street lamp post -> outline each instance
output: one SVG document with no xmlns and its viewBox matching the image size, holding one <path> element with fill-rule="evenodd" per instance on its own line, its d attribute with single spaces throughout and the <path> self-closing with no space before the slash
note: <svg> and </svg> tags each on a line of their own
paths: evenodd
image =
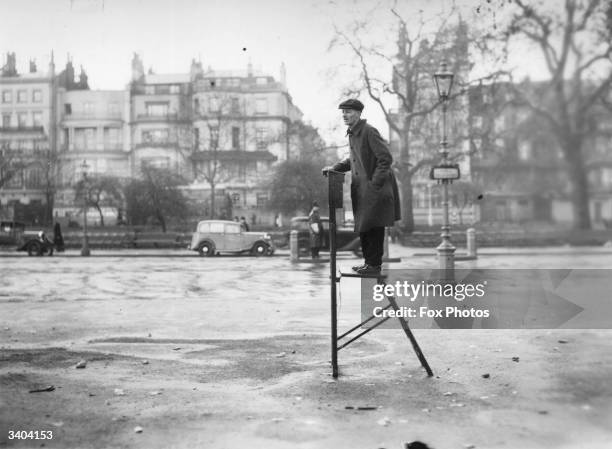
<svg viewBox="0 0 612 449">
<path fill-rule="evenodd" d="M 441 235 L 442 241 L 437 248 L 438 257 L 441 270 L 445 280 L 454 280 L 454 253 L 456 248 L 451 244 L 451 238 L 449 216 L 449 194 L 448 189 L 453 179 L 438 179 L 442 183 L 443 191 L 442 203 L 443 211 L 443 222 Z M 442 61 L 440 68 L 433 76 L 439 98 L 442 103 L 442 139 L 440 143 L 439 153 L 441 157 L 440 167 L 449 167 L 452 165 L 448 158 L 447 123 L 446 119 L 449 97 L 453 83 L 454 74 L 448 70 L 446 61 Z"/>
<path fill-rule="evenodd" d="M 87 210 L 88 206 L 87 201 L 87 173 L 88 165 L 84 159 L 81 165 L 83 180 L 83 239 L 82 243 L 81 256 L 90 256 L 90 252 L 88 240 L 87 229 Z"/>
</svg>

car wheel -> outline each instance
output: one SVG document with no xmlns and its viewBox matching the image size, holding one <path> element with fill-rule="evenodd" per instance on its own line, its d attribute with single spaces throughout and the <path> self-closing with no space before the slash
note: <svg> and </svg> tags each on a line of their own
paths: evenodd
<svg viewBox="0 0 612 449">
<path fill-rule="evenodd" d="M 204 242 L 199 246 L 198 251 L 200 256 L 207 257 L 214 256 L 215 254 L 215 249 L 213 244 L 209 242 Z"/>
<path fill-rule="evenodd" d="M 268 246 L 262 242 L 258 242 L 253 245 L 253 246 L 251 250 L 251 254 L 258 257 L 260 256 L 267 255 L 268 253 Z"/>
<path fill-rule="evenodd" d="M 32 242 L 28 245 L 27 250 L 29 256 L 38 256 L 42 254 L 42 247 L 40 243 L 35 241 L 33 242 Z"/>
</svg>

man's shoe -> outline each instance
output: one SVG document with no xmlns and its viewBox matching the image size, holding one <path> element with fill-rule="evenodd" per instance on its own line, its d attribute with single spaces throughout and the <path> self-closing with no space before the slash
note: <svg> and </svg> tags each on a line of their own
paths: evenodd
<svg viewBox="0 0 612 449">
<path fill-rule="evenodd" d="M 365 264 L 360 265 L 352 266 L 352 270 L 357 272 L 360 269 L 367 267 L 367 264 L 363 263 Z"/>
<path fill-rule="evenodd" d="M 358 274 L 365 275 L 375 275 L 380 274 L 381 270 L 381 266 L 376 266 L 370 265 L 366 265 L 355 270 Z"/>
</svg>

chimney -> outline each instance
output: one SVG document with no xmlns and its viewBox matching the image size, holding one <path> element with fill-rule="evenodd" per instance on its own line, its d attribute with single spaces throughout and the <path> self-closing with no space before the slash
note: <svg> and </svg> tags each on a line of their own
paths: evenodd
<svg viewBox="0 0 612 449">
<path fill-rule="evenodd" d="M 134 52 L 131 64 L 132 66 L 132 81 L 139 81 L 144 75 L 144 68 L 143 63 L 138 54 Z"/>
<path fill-rule="evenodd" d="M 203 70 L 201 61 L 196 62 L 195 57 L 192 61 L 190 71 L 190 77 L 192 81 L 198 78 L 201 78 L 203 74 Z"/>
<path fill-rule="evenodd" d="M 52 49 L 51 54 L 49 65 L 48 67 L 49 73 L 48 75 L 52 77 L 53 76 L 55 75 L 55 69 L 54 56 L 54 52 Z"/>
</svg>

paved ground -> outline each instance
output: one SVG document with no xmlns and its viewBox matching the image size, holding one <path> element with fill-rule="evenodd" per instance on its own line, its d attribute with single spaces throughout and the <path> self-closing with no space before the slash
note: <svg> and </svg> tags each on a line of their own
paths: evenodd
<svg viewBox="0 0 612 449">
<path fill-rule="evenodd" d="M 326 264 L 290 264 L 286 255 L 258 259 L 247 257 L 198 258 L 185 252 L 106 253 L 94 250 L 94 257 L 31 258 L 2 253 L 0 268 L 0 447 L 115 448 L 238 448 L 401 448 L 404 442 L 421 439 L 435 448 L 610 448 L 612 432 L 612 330 L 414 330 L 436 376 L 427 379 L 400 330 L 379 330 L 340 353 L 341 378 L 331 379 L 329 361 L 329 272 Z M 541 253 L 499 250 L 473 261 L 457 263 L 459 267 L 572 268 L 612 268 L 612 253 L 608 250 L 541 249 Z M 347 328 L 359 319 L 358 283 L 347 280 L 341 285 L 340 325 Z M 414 250 L 392 246 L 391 255 L 403 258 L 395 267 L 436 267 L 432 257 L 410 257 Z M 53 440 L 8 440 L 8 430 L 53 430 Z M 350 266 L 355 260 L 343 254 L 340 265 Z M 53 391 L 28 393 L 52 385 Z M 84 369 L 74 368 L 81 359 L 87 363 Z"/>
</svg>

